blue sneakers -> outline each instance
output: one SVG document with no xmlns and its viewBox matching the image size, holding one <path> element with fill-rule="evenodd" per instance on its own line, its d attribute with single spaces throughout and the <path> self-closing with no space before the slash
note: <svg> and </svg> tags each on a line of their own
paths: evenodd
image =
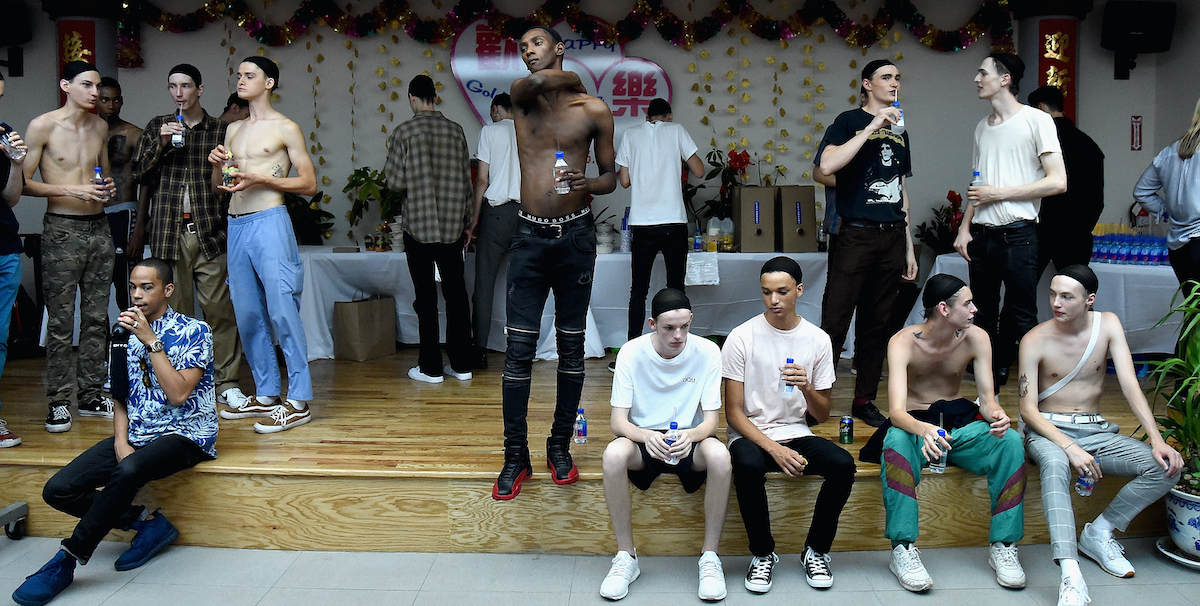
<svg viewBox="0 0 1200 606">
<path fill-rule="evenodd" d="M 23 606 L 41 606 L 49 602 L 72 583 L 76 560 L 64 551 L 60 550 L 55 557 L 34 574 L 29 576 L 12 594 L 13 601 Z"/>
<path fill-rule="evenodd" d="M 115 570 L 120 571 L 125 571 L 137 568 L 145 564 L 159 552 L 178 538 L 179 532 L 165 517 L 160 510 L 156 510 L 151 518 L 134 522 L 130 525 L 130 529 L 137 531 L 130 548 L 121 555 L 115 562 Z"/>
</svg>

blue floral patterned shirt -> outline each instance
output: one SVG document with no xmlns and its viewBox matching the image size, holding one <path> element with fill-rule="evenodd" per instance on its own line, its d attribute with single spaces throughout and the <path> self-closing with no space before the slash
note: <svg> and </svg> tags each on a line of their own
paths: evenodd
<svg viewBox="0 0 1200 606">
<path fill-rule="evenodd" d="M 129 339 L 127 362 L 130 386 L 127 406 L 129 421 L 129 442 L 135 446 L 144 446 L 159 437 L 170 434 L 180 435 L 193 441 L 212 458 L 216 457 L 215 445 L 218 431 L 213 364 L 213 339 L 211 329 L 206 323 L 178 313 L 168 307 L 164 315 L 150 324 L 154 332 L 164 344 L 166 353 L 173 367 L 179 370 L 190 368 L 204 368 L 204 374 L 185 403 L 179 406 L 171 406 L 155 374 L 148 350 L 140 340 L 131 335 Z"/>
</svg>

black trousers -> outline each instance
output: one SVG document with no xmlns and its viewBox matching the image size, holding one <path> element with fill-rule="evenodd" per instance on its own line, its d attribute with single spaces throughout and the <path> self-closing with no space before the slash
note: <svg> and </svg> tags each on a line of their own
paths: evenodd
<svg viewBox="0 0 1200 606">
<path fill-rule="evenodd" d="M 53 476 L 44 487 L 43 498 L 51 507 L 80 519 L 71 536 L 62 542 L 63 548 L 85 565 L 102 539 L 114 528 L 126 528 L 137 519 L 142 508 L 131 505 L 138 491 L 149 482 L 167 477 L 211 458 L 196 444 L 183 436 L 170 434 L 158 438 L 118 462 L 115 455 L 114 438 L 110 437 L 101 441 L 82 453 Z"/>
<path fill-rule="evenodd" d="M 805 546 L 819 553 L 828 553 L 836 534 L 841 513 L 848 499 L 855 480 L 856 467 L 853 458 L 847 451 L 831 441 L 817 436 L 808 436 L 781 443 L 805 457 L 808 462 L 804 475 L 821 475 L 824 479 L 816 500 Z M 770 517 L 765 486 L 765 473 L 782 471 L 774 459 L 750 439 L 740 438 L 729 444 L 736 495 L 749 541 L 749 549 L 755 556 L 767 556 L 775 550 L 775 543 L 771 530 Z"/>
<path fill-rule="evenodd" d="M 974 322 L 989 334 L 993 349 L 993 373 L 1010 366 L 1016 357 L 1017 345 L 1026 333 L 1037 325 L 1038 242 L 1035 224 L 1030 221 L 1021 221 L 1008 226 L 990 227 L 971 225 L 970 230 L 973 240 L 968 244 L 970 284 L 975 304 L 978 309 Z M 1003 310 L 1000 310 L 1001 286 L 1004 285 Z"/>
<path fill-rule="evenodd" d="M 434 268 L 435 262 L 441 276 L 442 294 L 446 302 L 446 349 L 451 367 L 458 372 L 468 372 L 473 368 L 470 357 L 472 343 L 470 306 L 465 284 L 462 238 L 453 243 L 420 243 L 405 232 L 404 241 L 407 262 L 414 287 L 414 310 L 418 317 L 420 345 L 418 363 L 421 372 L 432 377 L 443 375 L 436 281 Z"/>
<path fill-rule="evenodd" d="M 628 309 L 628 339 L 632 340 L 642 334 L 648 317 L 646 310 L 646 300 L 654 262 L 658 252 L 662 253 L 666 269 L 666 286 L 684 291 L 684 280 L 689 240 L 686 224 L 666 224 L 662 225 L 632 227 L 631 260 L 631 280 L 630 299 Z"/>
<path fill-rule="evenodd" d="M 1039 223 L 1037 227 L 1038 247 L 1038 256 L 1037 275 L 1039 279 L 1049 264 L 1053 261 L 1056 271 L 1075 264 L 1089 265 L 1093 247 L 1093 238 L 1090 230 L 1085 231 L 1078 228 L 1073 229 L 1063 226 L 1044 223 Z"/>
<path fill-rule="evenodd" d="M 1181 248 L 1169 251 L 1169 261 L 1181 285 L 1190 280 L 1200 281 L 1200 240 L 1190 240 Z"/>
</svg>

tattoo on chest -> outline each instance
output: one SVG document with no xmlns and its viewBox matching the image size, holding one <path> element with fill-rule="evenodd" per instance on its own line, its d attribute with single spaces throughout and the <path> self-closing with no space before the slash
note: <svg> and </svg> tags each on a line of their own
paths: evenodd
<svg viewBox="0 0 1200 606">
<path fill-rule="evenodd" d="M 1023 398 L 1028 395 L 1029 389 L 1029 381 L 1026 375 L 1022 374 L 1019 379 L 1018 384 L 1018 391 L 1019 397 Z"/>
<path fill-rule="evenodd" d="M 284 175 L 282 167 L 280 164 L 276 164 L 272 170 L 272 175 L 275 177 L 282 178 Z"/>
</svg>

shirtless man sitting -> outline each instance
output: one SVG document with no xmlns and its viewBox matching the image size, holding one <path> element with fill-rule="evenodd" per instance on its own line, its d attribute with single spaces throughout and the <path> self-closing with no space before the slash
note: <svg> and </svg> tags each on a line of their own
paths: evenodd
<svg viewBox="0 0 1200 606">
<path fill-rule="evenodd" d="M 110 172 L 107 149 L 108 125 L 103 119 L 88 112 L 96 107 L 101 76 L 90 63 L 75 60 L 63 66 L 59 87 L 67 95 L 63 107 L 34 118 L 26 132 L 28 154 L 24 162 L 25 195 L 48 198 L 42 236 L 43 293 L 47 311 L 47 393 L 50 408 L 44 425 L 49 433 L 67 432 L 73 424 L 70 409 L 70 364 L 76 291 L 80 299 L 79 343 L 76 365 L 77 402 L 83 411 L 113 410 L 104 402 L 101 391 L 104 380 L 107 313 L 115 250 L 103 206 L 115 193 L 112 179 L 106 177 L 103 185 L 92 183 L 98 168 L 104 176 Z M 40 171 L 42 181 L 33 180 L 34 171 Z"/>
<path fill-rule="evenodd" d="M 312 421 L 308 402 L 313 396 L 304 329 L 298 313 L 303 282 L 303 270 L 292 225 L 283 200 L 285 192 L 312 196 L 317 190 L 315 169 L 298 125 L 270 106 L 270 97 L 278 84 L 279 68 L 273 61 L 259 56 L 249 56 L 237 68 L 237 94 L 250 102 L 250 118 L 229 125 L 224 144 L 216 146 L 207 157 L 213 167 L 212 180 L 214 188 L 230 193 L 227 260 L 230 291 L 239 331 L 256 386 L 256 397 L 245 401 L 244 406 L 222 410 L 222 418 L 268 417 L 271 421 L 254 423 L 258 433 L 276 433 Z M 281 403 L 282 385 L 270 324 L 279 340 L 288 370 L 287 399 Z M 231 185 L 223 184 L 222 163 L 230 157 L 238 165 Z M 294 166 L 297 177 L 287 177 Z"/>
<path fill-rule="evenodd" d="M 1108 356 L 1112 358 L 1123 395 L 1143 428 L 1157 428 L 1155 420 L 1139 385 L 1121 323 L 1115 314 L 1091 311 L 1099 281 L 1086 265 L 1074 265 L 1061 269 L 1051 281 L 1050 302 L 1055 317 L 1035 327 L 1021 340 L 1018 392 L 1028 454 L 1041 469 L 1042 502 L 1051 539 L 1052 554 L 1062 571 L 1058 606 L 1081 606 L 1090 600 L 1077 560 L 1076 529 L 1069 488 L 1074 473 L 1093 482 L 1107 473 L 1132 477 L 1101 515 L 1083 527 L 1077 549 L 1113 576 L 1130 578 L 1135 572 L 1113 535 L 1114 530 L 1124 531 L 1134 516 L 1167 493 L 1176 484 L 1183 461 L 1178 451 L 1166 444 L 1157 430 L 1146 431 L 1150 444 L 1119 433 L 1119 426 L 1100 417 L 1099 410 Z"/>
<path fill-rule="evenodd" d="M 542 311 L 551 288 L 554 292 L 558 355 L 557 403 L 546 452 L 554 483 L 571 484 L 579 477 L 568 448 L 584 379 L 584 337 L 586 312 L 590 299 L 596 254 L 594 221 L 587 203 L 587 194 L 608 194 L 616 188 L 613 118 L 606 103 L 588 94 L 577 74 L 561 70 L 565 46 L 560 35 L 539 25 L 522 34 L 519 49 L 531 75 L 515 81 L 510 88 L 521 171 L 521 199 L 520 220 L 510 248 L 507 293 L 507 351 L 502 383 L 505 448 L 505 462 L 492 492 L 495 499 L 508 501 L 519 494 L 522 481 L 532 475 L 527 434 L 527 416 L 532 364 L 539 335 Z M 586 178 L 584 170 L 592 143 L 599 176 Z M 554 174 L 556 152 L 561 153 L 570 168 Z M 556 193 L 556 185 L 568 185 L 568 193 Z"/>
<path fill-rule="evenodd" d="M 990 372 L 991 348 L 987 332 L 971 323 L 977 311 L 969 288 L 957 277 L 938 273 L 928 279 L 923 296 L 926 322 L 904 328 L 891 338 L 888 347 L 889 386 L 888 391 L 891 426 L 884 437 L 881 471 L 886 517 L 885 535 L 893 546 L 890 568 L 905 589 L 920 593 L 934 586 L 914 544 L 918 534 L 918 506 L 915 492 L 923 465 L 939 459 L 946 450 L 948 462 L 975 474 L 987 475 L 992 515 L 989 534 L 990 562 L 999 584 L 1012 590 L 1026 586 L 1015 543 L 1023 537 L 1023 501 L 1025 485 L 1025 458 L 1018 433 L 1010 430 L 1010 419 L 994 398 Z M 967 365 L 974 361 L 979 399 L 973 402 L 961 396 L 961 383 Z"/>
</svg>

